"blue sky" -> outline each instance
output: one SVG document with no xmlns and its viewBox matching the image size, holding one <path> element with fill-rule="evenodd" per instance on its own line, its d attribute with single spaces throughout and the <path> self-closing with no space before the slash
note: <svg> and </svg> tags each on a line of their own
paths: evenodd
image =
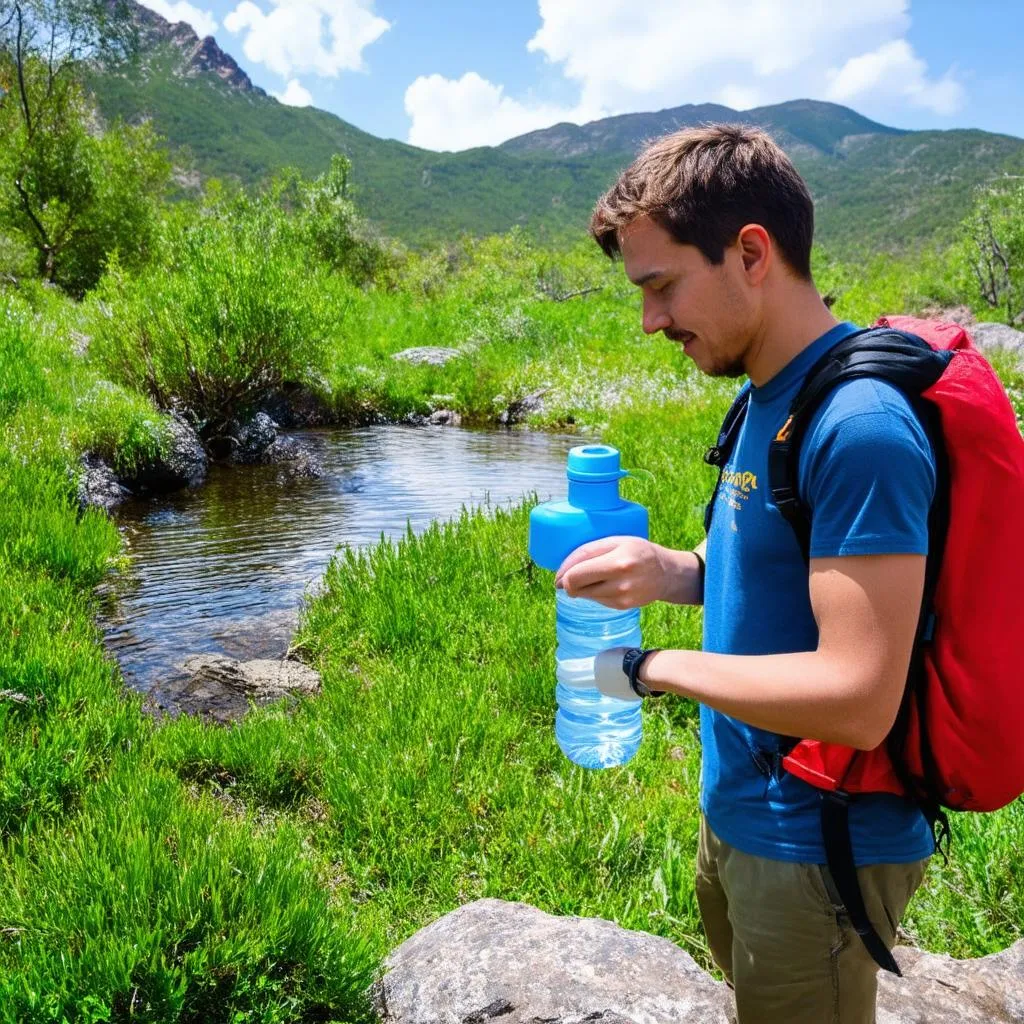
<svg viewBox="0 0 1024 1024">
<path fill-rule="evenodd" d="M 326 0 L 142 0 L 170 20 L 188 21 L 201 35 L 212 34 L 257 84 L 287 103 L 320 107 L 375 135 L 442 151 L 489 145 L 561 121 L 584 122 L 610 115 L 716 101 L 738 109 L 803 97 L 841 102 L 885 124 L 911 129 L 973 127 L 1024 137 L 1024 0 L 862 0 L 843 6 L 824 0 L 718 0 L 703 4 L 669 0 Z"/>
</svg>

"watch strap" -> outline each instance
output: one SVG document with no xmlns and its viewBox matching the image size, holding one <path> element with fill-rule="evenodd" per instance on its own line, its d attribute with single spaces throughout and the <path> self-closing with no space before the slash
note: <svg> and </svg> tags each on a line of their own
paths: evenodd
<svg viewBox="0 0 1024 1024">
<path fill-rule="evenodd" d="M 706 570 L 706 558 L 698 550 L 693 551 L 698 563 L 698 574 L 701 599 L 703 598 L 705 588 Z"/>
<path fill-rule="evenodd" d="M 637 648 L 633 647 L 626 650 L 623 656 L 622 669 L 628 680 L 631 690 L 638 696 L 642 698 L 647 697 L 655 698 L 663 695 L 664 691 L 654 691 L 638 678 L 640 669 L 645 660 L 651 655 L 661 650 L 660 648 Z"/>
</svg>

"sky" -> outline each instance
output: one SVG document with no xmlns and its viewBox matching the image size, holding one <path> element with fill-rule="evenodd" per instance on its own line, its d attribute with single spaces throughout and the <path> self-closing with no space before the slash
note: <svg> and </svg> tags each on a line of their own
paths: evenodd
<svg viewBox="0 0 1024 1024">
<path fill-rule="evenodd" d="M 372 134 L 439 151 L 457 151 L 501 141 L 560 122 L 583 123 L 619 114 L 716 101 L 738 110 L 804 97 L 841 103 L 887 125 L 909 129 L 977 128 L 1024 137 L 1024 0 L 736 0 L 348 0 L 140 0 L 169 20 L 189 22 L 200 36 L 212 35 L 258 85 L 284 103 L 319 107 Z"/>
</svg>

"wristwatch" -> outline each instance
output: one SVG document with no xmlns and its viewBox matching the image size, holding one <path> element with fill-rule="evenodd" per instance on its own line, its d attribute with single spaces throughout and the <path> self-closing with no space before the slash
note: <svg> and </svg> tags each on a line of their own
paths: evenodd
<svg viewBox="0 0 1024 1024">
<path fill-rule="evenodd" d="M 652 690 L 638 678 L 640 667 L 649 656 L 661 650 L 657 648 L 651 648 L 645 649 L 633 647 L 625 649 L 622 662 L 622 671 L 627 676 L 630 687 L 637 696 L 642 698 L 649 697 L 654 698 L 663 696 L 664 691 L 656 691 Z"/>
</svg>

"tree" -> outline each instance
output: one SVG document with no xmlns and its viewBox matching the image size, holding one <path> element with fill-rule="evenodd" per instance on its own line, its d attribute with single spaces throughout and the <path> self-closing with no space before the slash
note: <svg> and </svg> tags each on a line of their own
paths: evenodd
<svg viewBox="0 0 1024 1024">
<path fill-rule="evenodd" d="M 163 187 L 170 171 L 150 129 L 118 126 L 105 134 L 80 84 L 79 75 L 84 60 L 110 62 L 129 59 L 134 52 L 134 29 L 121 0 L 0 0 L 0 218 L 34 248 L 39 275 L 77 295 L 96 283 L 108 254 L 117 248 L 126 267 L 139 262 L 147 252 L 153 227 L 153 198 Z"/>
<path fill-rule="evenodd" d="M 1007 322 L 1012 324 L 1024 318 L 1024 179 L 1016 176 L 979 191 L 972 211 L 961 225 L 960 254 L 969 269 L 982 300 L 994 309 L 1001 308 Z"/>
</svg>

